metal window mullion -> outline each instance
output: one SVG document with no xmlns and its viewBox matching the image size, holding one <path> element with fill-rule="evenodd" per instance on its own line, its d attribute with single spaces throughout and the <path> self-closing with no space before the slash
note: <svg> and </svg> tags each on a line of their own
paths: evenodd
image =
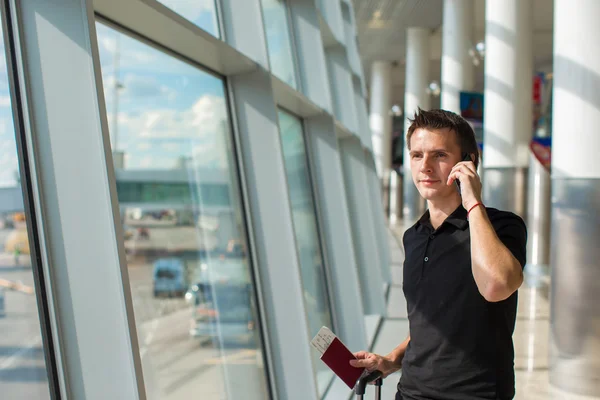
<svg viewBox="0 0 600 400">
<path fill-rule="evenodd" d="M 390 285 L 392 284 L 391 264 L 391 259 L 387 229 L 385 221 L 382 198 L 381 193 L 380 180 L 378 179 L 372 154 L 368 151 L 364 151 L 365 171 L 368 185 L 367 189 L 369 193 L 368 201 L 371 209 L 373 227 L 375 232 L 377 249 L 382 278 L 384 282 Z"/>
<path fill-rule="evenodd" d="M 336 330 L 339 324 L 336 304 L 337 304 L 333 289 L 333 278 L 331 270 L 330 259 L 328 255 L 329 250 L 325 238 L 324 229 L 323 229 L 325 222 L 323 218 L 322 209 L 318 200 L 318 188 L 316 183 L 318 178 L 317 174 L 317 170 L 315 170 L 309 142 L 309 120 L 301 120 L 302 126 L 302 133 L 304 144 L 305 159 L 306 163 L 309 182 L 311 189 L 311 200 L 315 214 L 316 225 L 318 242 L 321 253 L 325 277 L 325 283 L 326 293 L 333 326 L 330 328 Z"/>
<path fill-rule="evenodd" d="M 308 153 L 312 168 L 316 200 L 322 224 L 322 234 L 330 275 L 330 293 L 332 294 L 336 327 L 336 333 L 350 349 L 364 349 L 368 348 L 362 300 L 354 248 L 344 182 L 333 117 L 328 115 L 306 119 Z"/>
<path fill-rule="evenodd" d="M 317 398 L 317 388 L 311 357 L 306 313 L 295 241 L 290 203 L 280 137 L 277 110 L 273 96 L 270 73 L 262 68 L 252 73 L 230 77 L 229 82 L 231 88 L 237 126 L 249 208 L 252 222 L 251 230 L 264 302 L 265 312 L 270 318 L 265 318 L 267 332 L 271 347 L 271 365 L 275 379 L 276 397 L 281 399 L 300 400 Z"/>
<path fill-rule="evenodd" d="M 324 19 L 329 28 L 332 32 L 336 40 L 340 43 L 344 43 L 344 32 L 343 19 L 341 5 L 340 1 L 336 0 L 314 0 L 320 4 L 319 8 Z"/>
<path fill-rule="evenodd" d="M 369 124 L 369 119 L 367 109 L 367 104 L 365 99 L 361 93 L 361 82 L 355 75 L 353 78 L 354 99 L 354 103 L 356 110 L 356 116 L 359 128 L 359 136 L 362 144 L 366 151 L 373 153 L 372 145 L 371 130 Z"/>
<path fill-rule="evenodd" d="M 223 27 L 227 43 L 265 68 L 269 69 L 270 62 L 267 47 L 267 43 L 262 11 L 260 0 L 221 0 L 221 4 Z"/>
<path fill-rule="evenodd" d="M 340 149 L 343 168 L 347 199 L 349 207 L 351 226 L 357 257 L 357 267 L 362 287 L 365 314 L 385 315 L 385 304 L 383 292 L 383 284 L 373 224 L 371 222 L 372 216 L 368 192 L 369 188 L 366 172 L 364 166 L 364 153 L 358 138 L 351 137 L 340 140 Z"/>
<path fill-rule="evenodd" d="M 355 110 L 354 93 L 354 88 L 352 78 L 352 74 L 348 63 L 346 51 L 344 47 L 339 46 L 331 46 L 326 49 L 327 66 L 331 90 L 333 96 L 334 112 L 336 119 L 342 123 L 345 127 L 356 136 L 358 136 L 358 123 Z"/>
<path fill-rule="evenodd" d="M 60 347 L 55 309 L 50 294 L 52 290 L 51 282 L 45 269 L 45 251 L 42 237 L 44 229 L 43 224 L 39 217 L 38 189 L 35 185 L 35 161 L 32 156 L 32 147 L 26 134 L 28 127 L 28 115 L 22 81 L 24 75 L 21 67 L 19 47 L 19 28 L 15 21 L 16 12 L 13 1 L 5 0 L 0 3 L 2 18 L 2 27 L 4 34 L 6 64 L 9 83 L 16 145 L 18 158 L 24 209 L 25 213 L 37 309 L 40 322 L 41 336 L 50 397 L 55 400 L 65 397 L 66 388 L 60 355 Z"/>
<path fill-rule="evenodd" d="M 13 1 L 20 28 L 20 70 L 29 122 L 25 134 L 31 148 L 33 185 L 35 189 L 36 221 L 43 230 L 41 259 L 49 282 L 59 346 L 64 376 L 64 395 L 70 398 L 145 398 L 139 355 L 122 238 L 106 118 L 103 105 L 99 58 L 96 47 L 92 1 L 65 0 L 50 2 L 42 0 Z"/>
<path fill-rule="evenodd" d="M 267 372 L 267 381 L 270 398 L 272 400 L 278 399 L 276 381 L 276 377 L 273 367 L 273 349 L 268 328 L 267 319 L 267 308 L 264 287 L 260 278 L 259 260 L 255 250 L 256 248 L 256 236 L 252 228 L 254 225 L 249 199 L 249 192 L 243 160 L 239 125 L 237 121 L 237 110 L 235 102 L 233 99 L 233 86 L 228 78 L 226 81 L 228 110 L 231 123 L 236 166 L 239 177 L 238 181 L 243 209 L 244 231 L 246 235 L 248 248 L 248 255 L 251 262 L 251 271 L 257 302 L 258 313 L 257 318 L 259 322 L 262 342 L 263 356 L 263 362 L 265 363 Z"/>
<path fill-rule="evenodd" d="M 291 28 L 295 38 L 297 57 L 297 62 L 299 79 L 303 93 L 312 101 L 322 108 L 333 113 L 331 94 L 329 86 L 323 41 L 321 35 L 317 11 L 315 7 L 314 0 L 288 0 L 291 16 Z"/>
<path fill-rule="evenodd" d="M 293 16 L 289 0 L 281 0 L 284 4 L 286 19 L 286 25 L 288 28 L 288 32 L 290 43 L 290 47 L 292 55 L 292 63 L 294 70 L 294 74 L 295 80 L 297 84 L 296 90 L 304 92 L 304 85 L 300 75 L 300 55 L 298 52 L 298 39 L 294 29 Z"/>
</svg>

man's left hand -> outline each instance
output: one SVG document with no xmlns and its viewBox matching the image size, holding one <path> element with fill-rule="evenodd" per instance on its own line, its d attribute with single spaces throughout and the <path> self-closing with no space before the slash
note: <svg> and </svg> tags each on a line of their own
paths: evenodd
<svg viewBox="0 0 600 400">
<path fill-rule="evenodd" d="M 447 185 L 452 185 L 456 179 L 460 182 L 460 194 L 462 198 L 462 204 L 465 209 L 468 210 L 476 204 L 481 201 L 482 184 L 480 178 L 472 161 L 465 161 L 456 163 L 448 177 Z"/>
</svg>

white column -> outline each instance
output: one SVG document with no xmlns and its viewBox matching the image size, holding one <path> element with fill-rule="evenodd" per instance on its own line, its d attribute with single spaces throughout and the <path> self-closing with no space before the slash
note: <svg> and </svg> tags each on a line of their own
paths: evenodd
<svg viewBox="0 0 600 400">
<path fill-rule="evenodd" d="M 412 118 L 418 107 L 425 109 L 429 109 L 430 105 L 430 99 L 427 89 L 429 82 L 429 43 L 430 33 L 428 29 L 424 28 L 407 28 L 407 37 L 406 68 L 405 91 L 405 103 L 404 107 L 405 123 L 405 136 L 410 124 L 407 118 Z M 423 211 L 423 201 L 411 178 L 410 163 L 407 146 L 404 147 L 404 177 L 403 181 L 404 189 L 404 203 L 403 216 L 406 221 L 411 221 L 418 217 Z"/>
<path fill-rule="evenodd" d="M 391 62 L 377 61 L 372 64 L 370 91 L 370 110 L 369 121 L 376 171 L 380 181 L 379 190 L 382 190 L 384 194 L 382 197 L 387 204 L 382 204 L 386 213 L 389 207 L 390 213 L 390 220 L 396 220 L 397 209 L 392 210 L 389 202 L 390 196 L 391 143 L 391 117 L 389 114 L 391 107 Z"/>
<path fill-rule="evenodd" d="M 372 65 L 370 92 L 370 113 L 369 118 L 375 163 L 378 175 L 382 181 L 384 187 L 387 186 L 389 178 L 389 172 L 391 165 L 391 118 L 389 114 L 391 107 L 391 62 L 376 61 Z"/>
<path fill-rule="evenodd" d="M 575 8 L 571 0 L 554 0 L 554 77 L 552 157 L 552 225 L 551 252 L 552 288 L 551 293 L 550 382 L 566 390 L 596 398 L 600 396 L 600 386 L 597 381 L 600 374 L 600 337 L 598 333 L 600 278 L 598 237 L 600 233 L 600 167 L 597 156 L 600 149 L 600 137 L 594 128 L 600 124 L 600 98 L 597 91 L 600 86 L 600 52 L 594 51 L 596 39 L 600 34 L 600 27 L 597 23 L 597 17 L 600 13 L 600 2 L 593 0 L 579 0 Z"/>
<path fill-rule="evenodd" d="M 441 108 L 460 114 L 460 91 L 473 89 L 474 81 L 474 67 L 468 52 L 470 47 L 474 46 L 473 39 L 474 7 L 473 0 L 445 0 L 443 14 L 442 43 L 441 84 Z"/>
<path fill-rule="evenodd" d="M 600 166 L 597 155 L 600 148 L 600 137 L 592 127 L 600 126 L 600 99 L 598 95 L 598 88 L 600 72 L 600 52 L 591 50 L 597 33 L 600 33 L 600 26 L 596 24 L 596 17 L 600 12 L 600 2 L 593 0 L 580 0 L 581 6 L 577 8 L 569 7 L 569 1 L 555 0 L 554 57 L 553 129 L 552 158 L 552 179 L 561 178 L 600 179 Z"/>
<path fill-rule="evenodd" d="M 525 180 L 524 170 L 528 166 L 529 146 L 532 135 L 532 85 L 533 65 L 532 42 L 532 0 L 486 0 L 486 28 L 484 136 L 484 153 L 483 157 L 484 177 L 484 199 L 487 205 L 524 214 L 525 198 L 524 192 Z"/>
</svg>

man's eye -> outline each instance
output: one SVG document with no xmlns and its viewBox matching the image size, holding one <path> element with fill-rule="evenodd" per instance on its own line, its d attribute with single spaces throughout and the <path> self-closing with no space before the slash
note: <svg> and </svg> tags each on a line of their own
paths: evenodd
<svg viewBox="0 0 600 400">
<path fill-rule="evenodd" d="M 419 154 L 414 154 L 413 153 L 412 158 L 421 158 L 421 155 Z"/>
<path fill-rule="evenodd" d="M 435 155 L 439 158 L 447 157 L 446 156 L 446 154 L 444 153 L 437 153 L 437 155 Z"/>
</svg>

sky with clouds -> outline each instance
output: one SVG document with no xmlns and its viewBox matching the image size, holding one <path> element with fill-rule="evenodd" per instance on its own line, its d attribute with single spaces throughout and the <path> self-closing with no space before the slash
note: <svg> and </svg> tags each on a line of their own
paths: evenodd
<svg viewBox="0 0 600 400">
<path fill-rule="evenodd" d="M 214 168 L 226 173 L 229 167 L 231 155 L 229 139 L 229 125 L 224 83 L 220 78 L 98 23 L 96 27 L 107 114 L 112 147 L 125 153 L 126 169 L 173 169 L 183 158 L 192 158 L 195 164 L 203 168 Z M 294 71 L 285 9 L 280 0 L 262 0 L 272 68 L 283 79 L 294 85 Z M 0 187 L 15 186 L 18 166 L 3 39 L 0 43 Z M 214 0 L 159 0 L 165 5 L 214 35 L 218 36 L 218 24 Z M 117 80 L 121 89 L 115 90 Z"/>
<path fill-rule="evenodd" d="M 224 87 L 221 79 L 103 25 L 97 23 L 97 32 L 104 86 L 104 91 L 112 148 L 125 152 L 125 165 L 127 169 L 173 169 L 182 157 L 191 158 L 202 168 L 228 170 L 228 154 L 229 127 Z M 115 84 L 118 80 L 121 88 L 116 93 Z"/>
<path fill-rule="evenodd" d="M 157 0 L 160 2 L 213 35 L 219 37 L 217 16 L 215 4 L 214 0 Z"/>
</svg>

